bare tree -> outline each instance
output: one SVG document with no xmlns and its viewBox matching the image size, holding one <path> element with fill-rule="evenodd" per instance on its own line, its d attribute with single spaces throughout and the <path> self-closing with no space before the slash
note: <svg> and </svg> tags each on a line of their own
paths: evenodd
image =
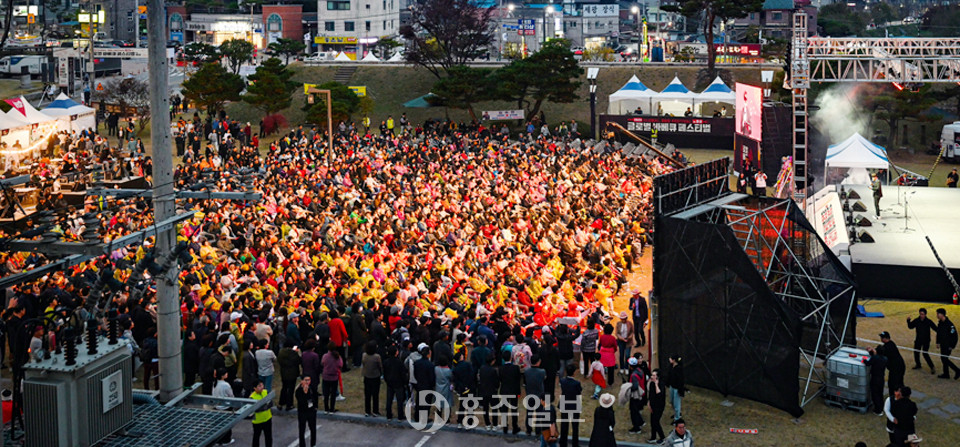
<svg viewBox="0 0 960 447">
<path fill-rule="evenodd" d="M 411 63 L 423 66 L 440 79 L 442 72 L 456 66 L 463 65 L 483 55 L 493 43 L 494 33 L 492 20 L 493 8 L 479 7 L 473 0 L 426 0 L 420 7 L 414 10 L 411 24 L 403 27 L 400 31 L 402 36 L 409 42 L 406 51 L 406 59 Z"/>
</svg>

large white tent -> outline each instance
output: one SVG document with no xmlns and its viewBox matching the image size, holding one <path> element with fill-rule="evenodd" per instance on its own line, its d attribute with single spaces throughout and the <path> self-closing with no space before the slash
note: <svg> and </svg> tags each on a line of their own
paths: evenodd
<svg viewBox="0 0 960 447">
<path fill-rule="evenodd" d="M 632 114 L 638 106 L 647 114 L 651 114 L 651 98 L 657 93 L 646 87 L 636 76 L 632 76 L 628 82 L 618 91 L 610 95 L 609 100 L 608 113 L 616 115 Z"/>
<path fill-rule="evenodd" d="M 722 79 L 718 76 L 708 87 L 701 92 L 695 95 L 695 114 L 702 116 L 706 115 L 703 111 L 704 106 L 718 108 L 723 104 L 730 105 L 729 111 L 734 109 L 736 94 L 724 83 Z"/>
<path fill-rule="evenodd" d="M 694 104 L 696 95 L 688 90 L 676 76 L 667 87 L 658 94 L 653 97 L 653 102 L 662 114 L 668 114 L 678 116 L 683 116 L 687 108 L 691 108 Z"/>
<path fill-rule="evenodd" d="M 73 131 L 79 132 L 86 129 L 94 128 L 96 124 L 95 109 L 88 107 L 76 102 L 62 92 L 58 97 L 45 108 L 42 112 L 52 117 L 60 118 L 61 122 L 60 130 Z"/>
<path fill-rule="evenodd" d="M 23 114 L 15 106 L 7 113 L 17 118 L 24 119 L 31 124 L 45 123 L 54 121 L 55 118 L 41 112 L 35 108 L 21 95 L 19 99 L 23 109 Z"/>
<path fill-rule="evenodd" d="M 361 62 L 380 62 L 380 59 L 377 58 L 372 51 L 369 51 L 361 60 Z"/>
<path fill-rule="evenodd" d="M 39 147 L 30 146 L 31 124 L 14 116 L 9 116 L 0 112 L 0 140 L 7 145 L 0 152 L 0 167 L 5 171 L 12 169 L 20 165 L 21 161 L 27 158 L 35 158 L 39 153 Z M 19 148 L 14 147 L 19 143 Z"/>
<path fill-rule="evenodd" d="M 888 169 L 890 164 L 885 148 L 871 142 L 858 133 L 855 133 L 844 141 L 828 147 L 825 162 L 828 178 L 844 178 L 840 183 L 849 184 L 870 184 L 868 169 Z M 846 169 L 845 175 L 839 175 L 836 170 L 831 173 L 830 169 Z"/>
</svg>

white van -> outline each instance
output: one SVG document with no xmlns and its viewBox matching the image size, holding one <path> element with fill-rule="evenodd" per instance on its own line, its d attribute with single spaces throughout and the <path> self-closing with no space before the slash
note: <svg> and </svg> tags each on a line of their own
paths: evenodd
<svg viewBox="0 0 960 447">
<path fill-rule="evenodd" d="M 940 140 L 941 150 L 943 153 L 943 159 L 955 162 L 960 162 L 960 120 L 951 124 L 944 125 L 942 131 Z"/>
</svg>

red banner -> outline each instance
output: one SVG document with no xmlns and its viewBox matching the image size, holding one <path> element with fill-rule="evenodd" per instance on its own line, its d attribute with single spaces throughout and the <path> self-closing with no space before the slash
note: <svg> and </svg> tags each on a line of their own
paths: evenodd
<svg viewBox="0 0 960 447">
<path fill-rule="evenodd" d="M 13 99 L 9 99 L 5 100 L 8 104 L 21 113 L 21 115 L 25 116 L 25 108 L 23 102 L 21 98 L 17 98 Z"/>
</svg>

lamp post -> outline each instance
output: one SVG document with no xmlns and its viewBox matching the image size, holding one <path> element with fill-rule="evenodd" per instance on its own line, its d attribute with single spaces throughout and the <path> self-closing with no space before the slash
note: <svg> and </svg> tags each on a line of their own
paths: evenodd
<svg viewBox="0 0 960 447">
<path fill-rule="evenodd" d="M 642 52 L 641 47 L 642 43 L 639 28 L 640 18 L 640 14 L 641 10 L 639 6 L 635 5 L 631 7 L 631 11 L 634 15 L 635 21 L 635 36 L 637 40 L 637 60 L 639 63 L 642 59 Z"/>
<path fill-rule="evenodd" d="M 88 77 L 89 82 L 88 86 L 89 96 L 84 98 L 86 103 L 89 104 L 96 85 L 95 82 L 94 41 L 97 25 L 105 23 L 105 13 L 102 9 L 94 12 L 80 12 L 78 15 L 78 22 L 82 24 L 86 23 L 88 25 L 89 39 L 89 54 Z"/>
<path fill-rule="evenodd" d="M 502 56 L 503 49 L 504 39 L 505 41 L 508 34 L 505 30 L 501 30 L 500 37 L 500 57 L 502 60 L 503 54 Z M 506 6 L 508 12 L 506 17 L 513 18 L 513 12 L 515 8 L 514 4 L 511 3 Z"/>
<path fill-rule="evenodd" d="M 551 5 L 549 5 L 544 8 L 543 20 L 542 25 L 542 31 L 543 33 L 541 43 L 541 47 L 546 43 L 547 39 L 547 16 L 548 14 L 552 15 L 555 11 L 554 7 Z"/>
<path fill-rule="evenodd" d="M 597 67 L 591 67 L 587 69 L 587 78 L 589 83 L 590 99 L 590 121 L 591 131 L 595 140 L 597 139 L 598 131 L 596 124 L 596 87 L 597 89 L 596 81 L 599 70 Z"/>
</svg>

